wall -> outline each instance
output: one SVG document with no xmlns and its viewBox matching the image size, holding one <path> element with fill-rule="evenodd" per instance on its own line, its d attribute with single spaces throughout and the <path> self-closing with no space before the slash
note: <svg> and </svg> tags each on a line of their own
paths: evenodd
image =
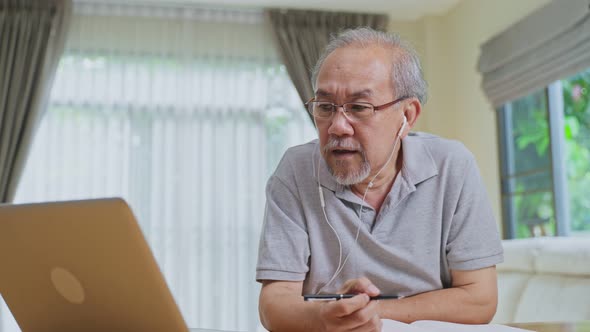
<svg viewBox="0 0 590 332">
<path fill-rule="evenodd" d="M 481 44 L 549 1 L 550 0 L 464 0 L 444 15 L 427 17 L 413 22 L 391 22 L 390 28 L 409 40 L 421 54 L 426 78 L 429 84 L 429 98 L 416 129 L 431 132 L 438 135 L 462 141 L 475 155 L 498 221 L 501 214 L 499 168 L 495 113 L 480 87 L 481 77 L 476 67 Z"/>
</svg>

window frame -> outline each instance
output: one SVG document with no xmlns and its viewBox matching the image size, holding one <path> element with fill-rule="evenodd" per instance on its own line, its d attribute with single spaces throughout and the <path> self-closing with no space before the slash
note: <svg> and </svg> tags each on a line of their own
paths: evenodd
<svg viewBox="0 0 590 332">
<path fill-rule="evenodd" d="M 566 166 L 565 161 L 564 108 L 563 94 L 561 81 L 555 81 L 543 89 L 545 95 L 547 107 L 547 117 L 549 132 L 549 146 L 550 170 L 552 181 L 553 213 L 555 220 L 555 236 L 570 236 L 570 222 L 569 201 Z M 512 198 L 514 194 L 513 183 L 510 179 L 514 176 L 514 150 L 511 141 L 513 132 L 512 119 L 509 115 L 512 111 L 512 100 L 501 106 L 496 110 L 497 118 L 498 151 L 500 167 L 501 197 L 503 234 L 505 239 L 515 239 L 517 234 L 516 212 Z"/>
</svg>

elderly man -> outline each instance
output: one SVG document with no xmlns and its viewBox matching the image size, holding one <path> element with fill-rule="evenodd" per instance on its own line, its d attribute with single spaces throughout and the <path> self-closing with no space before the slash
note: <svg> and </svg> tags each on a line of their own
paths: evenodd
<svg viewBox="0 0 590 332">
<path fill-rule="evenodd" d="M 494 218 L 474 158 L 461 143 L 422 133 L 409 133 L 419 117 L 426 95 L 426 87 L 416 53 L 397 37 L 365 28 L 345 31 L 330 42 L 315 68 L 313 77 L 315 97 L 306 104 L 318 130 L 319 139 L 288 150 L 267 185 L 267 204 L 260 244 L 256 278 L 263 284 L 260 296 L 260 317 L 264 326 L 271 331 L 380 331 L 382 317 L 407 322 L 424 319 L 471 323 L 488 323 L 495 313 L 497 301 L 496 264 L 502 261 L 502 247 Z M 331 301 L 304 301 L 302 295 L 328 294 L 357 294 L 350 298 Z M 399 296 L 399 299 L 372 300 L 376 295 Z"/>
</svg>

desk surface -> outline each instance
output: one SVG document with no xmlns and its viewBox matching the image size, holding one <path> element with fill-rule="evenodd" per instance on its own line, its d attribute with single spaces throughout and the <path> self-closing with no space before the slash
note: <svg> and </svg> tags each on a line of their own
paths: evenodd
<svg viewBox="0 0 590 332">
<path fill-rule="evenodd" d="M 539 332 L 590 332 L 590 321 L 582 321 L 584 322 L 566 323 L 521 323 L 507 324 L 511 326 L 531 330 Z"/>
<path fill-rule="evenodd" d="M 590 321 L 582 321 L 584 322 L 566 323 L 520 323 L 506 324 L 510 326 L 531 330 L 538 332 L 590 332 Z M 219 330 L 204 329 L 200 329 L 192 328 L 189 332 L 224 332 Z"/>
<path fill-rule="evenodd" d="M 190 328 L 189 331 L 190 332 L 230 332 L 228 331 L 217 330 L 209 329 L 191 328 Z"/>
</svg>

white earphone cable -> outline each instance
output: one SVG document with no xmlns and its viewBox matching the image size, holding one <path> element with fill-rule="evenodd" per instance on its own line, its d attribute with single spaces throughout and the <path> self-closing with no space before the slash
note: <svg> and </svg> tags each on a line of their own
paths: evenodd
<svg viewBox="0 0 590 332">
<path fill-rule="evenodd" d="M 320 172 L 321 152 L 320 150 L 318 155 L 317 172 L 318 190 L 320 198 L 320 202 L 325 220 L 335 235 L 337 239 L 339 247 L 339 256 L 338 265 L 333 275 L 315 294 L 320 294 L 323 289 L 332 283 L 341 272 L 353 251 L 357 248 L 357 243 L 362 223 L 362 215 L 364 208 L 365 199 L 369 189 L 373 186 L 373 182 L 376 178 L 385 168 L 390 162 L 397 146 L 400 141 L 407 122 L 406 116 L 404 116 L 402 125 L 396 136 L 393 148 L 386 162 L 377 173 L 373 176 L 366 189 L 363 195 L 361 206 L 359 208 L 359 220 L 354 242 L 343 262 L 342 259 L 342 242 L 336 230 L 329 221 L 325 208 L 325 202 L 320 180 Z M 318 134 L 320 133 L 314 116 L 313 118 L 314 124 L 318 130 Z"/>
<path fill-rule="evenodd" d="M 387 161 L 381 168 L 373 177 L 369 183 L 363 195 L 361 207 L 360 205 L 359 210 L 359 218 L 357 230 L 354 241 L 353 245 L 346 256 L 342 264 L 339 263 L 338 267 L 333 275 L 328 282 L 321 287 L 316 294 L 319 294 L 326 287 L 331 284 L 342 271 L 348 259 L 354 250 L 358 247 L 357 244 L 358 238 L 360 234 L 360 230 L 362 225 L 362 213 L 363 213 L 366 196 L 369 190 L 373 186 L 373 182 L 376 178 L 385 168 L 391 160 L 396 148 L 398 143 L 402 139 L 399 135 L 396 138 L 392 152 L 391 152 Z M 327 215 L 323 206 L 323 210 L 326 220 L 336 235 L 338 237 L 338 236 L 335 230 L 328 221 Z M 340 258 L 342 253 L 342 248 L 341 243 L 339 238 L 338 238 L 339 246 Z"/>
<path fill-rule="evenodd" d="M 320 202 L 322 209 L 323 214 L 326 222 L 336 237 L 338 242 L 339 250 L 338 267 L 337 265 L 336 272 L 341 268 L 342 260 L 342 245 L 340 237 L 335 229 L 329 221 L 325 208 L 325 201 L 321 184 L 320 173 L 321 151 L 318 151 L 317 173 L 318 189 L 320 198 Z M 318 129 L 315 117 L 313 117 L 314 124 Z M 323 287 L 319 290 L 323 289 Z M 319 130 L 318 133 L 319 135 Z"/>
</svg>

